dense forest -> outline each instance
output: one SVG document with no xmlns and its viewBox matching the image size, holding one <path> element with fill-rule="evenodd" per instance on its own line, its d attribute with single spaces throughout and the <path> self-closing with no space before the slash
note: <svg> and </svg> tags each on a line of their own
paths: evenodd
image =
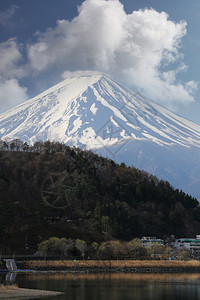
<svg viewBox="0 0 200 300">
<path fill-rule="evenodd" d="M 155 236 L 163 239 L 173 234 L 177 237 L 194 236 L 200 233 L 200 209 L 198 201 L 185 193 L 174 188 L 167 181 L 159 180 L 154 176 L 133 167 L 128 167 L 124 164 L 118 165 L 112 160 L 101 157 L 89 151 L 72 148 L 60 143 L 48 142 L 37 142 L 32 146 L 17 140 L 8 143 L 0 140 L 0 248 L 3 253 L 28 253 L 32 254 L 37 250 L 40 243 L 52 236 L 63 238 L 81 239 L 89 243 L 113 240 L 127 241 L 137 237 L 148 236 Z"/>
</svg>

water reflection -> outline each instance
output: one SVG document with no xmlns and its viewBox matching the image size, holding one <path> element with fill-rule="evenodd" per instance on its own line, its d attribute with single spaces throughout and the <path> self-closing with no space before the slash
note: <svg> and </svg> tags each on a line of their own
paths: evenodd
<svg viewBox="0 0 200 300">
<path fill-rule="evenodd" d="M 17 273 L 13 272 L 2 272 L 0 275 L 0 283 L 3 285 L 15 285 L 16 283 Z"/>
<path fill-rule="evenodd" d="M 193 300 L 200 299 L 200 274 L 121 274 L 72 274 L 56 273 L 58 274 L 28 274 L 27 279 L 20 273 L 18 280 L 20 287 L 53 290 L 65 292 L 65 295 L 52 298 L 62 300 L 66 299 L 81 300 L 86 300 L 90 299 L 101 300 L 109 299 L 116 300 L 128 300 L 130 299 L 139 300 L 143 299 L 148 300 L 172 300 L 176 299 L 187 300 Z"/>
</svg>

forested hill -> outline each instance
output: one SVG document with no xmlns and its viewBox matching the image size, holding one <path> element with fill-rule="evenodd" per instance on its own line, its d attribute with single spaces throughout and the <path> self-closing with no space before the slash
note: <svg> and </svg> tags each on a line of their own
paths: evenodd
<svg viewBox="0 0 200 300">
<path fill-rule="evenodd" d="M 89 242 L 114 239 L 129 240 L 135 237 L 140 237 L 148 235 L 164 238 L 173 234 L 177 237 L 184 236 L 193 236 L 200 233 L 200 210 L 198 201 L 183 192 L 173 188 L 168 182 L 160 181 L 155 177 L 133 167 L 127 167 L 123 164 L 119 165 L 113 161 L 101 157 L 91 152 L 69 147 L 63 144 L 46 142 L 44 143 L 38 142 L 31 148 L 27 145 L 19 151 L 7 147 L 0 152 L 0 247 L 7 251 L 23 251 L 27 239 L 29 244 L 29 251 L 36 251 L 38 243 L 51 236 L 81 238 Z"/>
</svg>

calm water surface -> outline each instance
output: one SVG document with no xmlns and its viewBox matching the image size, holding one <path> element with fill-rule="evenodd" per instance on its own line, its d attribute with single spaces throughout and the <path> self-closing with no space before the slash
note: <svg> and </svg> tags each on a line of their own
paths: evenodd
<svg viewBox="0 0 200 300">
<path fill-rule="evenodd" d="M 99 300 L 103 300 L 107 299 L 112 300 L 127 300 L 132 299 L 137 300 L 141 299 L 150 300 L 172 300 L 176 299 L 181 300 L 193 300 L 200 299 L 200 274 L 26 274 L 18 274 L 17 281 L 19 287 L 42 289 L 60 291 L 64 292 L 66 294 L 56 297 L 45 298 L 45 299 L 60 300 L 88 300 L 92 299 Z"/>
</svg>

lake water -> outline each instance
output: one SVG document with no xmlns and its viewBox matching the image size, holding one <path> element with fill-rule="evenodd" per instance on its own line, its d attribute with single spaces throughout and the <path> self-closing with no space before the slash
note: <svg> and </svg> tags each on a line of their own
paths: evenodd
<svg viewBox="0 0 200 300">
<path fill-rule="evenodd" d="M 64 292 L 66 294 L 56 297 L 45 298 L 45 299 L 64 300 L 126 300 L 132 299 L 137 300 L 172 300 L 176 299 L 181 300 L 193 300 L 200 299 L 200 274 L 65 274 L 61 273 L 55 274 L 17 274 L 17 282 L 19 287 L 52 290 Z"/>
</svg>

